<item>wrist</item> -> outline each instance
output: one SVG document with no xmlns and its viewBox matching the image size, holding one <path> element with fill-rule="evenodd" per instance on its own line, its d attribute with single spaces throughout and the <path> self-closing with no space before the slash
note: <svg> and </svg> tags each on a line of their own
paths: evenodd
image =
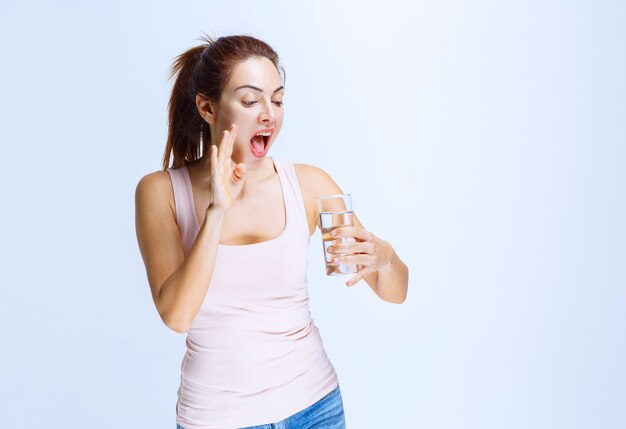
<svg viewBox="0 0 626 429">
<path fill-rule="evenodd" d="M 212 205 L 210 205 L 207 209 L 205 215 L 205 223 L 208 221 L 221 221 L 223 218 L 227 210 L 220 206 Z"/>
</svg>

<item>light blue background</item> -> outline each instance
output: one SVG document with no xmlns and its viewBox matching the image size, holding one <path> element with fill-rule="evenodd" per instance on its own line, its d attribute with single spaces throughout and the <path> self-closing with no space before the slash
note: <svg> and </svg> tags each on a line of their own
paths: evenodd
<svg viewBox="0 0 626 429">
<path fill-rule="evenodd" d="M 185 337 L 164 327 L 152 302 L 134 231 L 134 189 L 140 177 L 159 168 L 166 138 L 166 106 L 169 95 L 168 69 L 174 57 L 195 44 L 203 32 L 216 36 L 245 33 L 264 39 L 276 49 L 287 71 L 286 122 L 270 156 L 321 166 L 354 198 L 354 208 L 367 229 L 391 243 L 410 269 L 409 299 L 401 307 L 380 301 L 363 282 L 348 290 L 344 278 L 324 277 L 320 235 L 312 237 L 309 262 L 309 287 L 313 316 L 339 375 L 349 428 L 626 428 L 626 147 L 626 39 L 624 2 L 614 1 L 459 1 L 352 3 L 316 2 L 54 2 L 0 2 L 2 170 L 0 313 L 2 352 L 0 356 L 0 412 L 3 426 L 37 428 L 173 428 L 176 396 Z"/>
</svg>

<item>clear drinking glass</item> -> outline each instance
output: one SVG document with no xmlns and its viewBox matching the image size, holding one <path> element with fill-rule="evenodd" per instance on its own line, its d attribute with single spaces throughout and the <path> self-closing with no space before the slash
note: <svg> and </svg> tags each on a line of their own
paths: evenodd
<svg viewBox="0 0 626 429">
<path fill-rule="evenodd" d="M 332 245 L 337 244 L 355 242 L 356 240 L 351 237 L 345 237 L 335 238 L 330 235 L 332 231 L 340 227 L 353 226 L 353 214 L 352 203 L 350 194 L 342 194 L 318 197 L 318 202 L 324 254 L 326 269 L 326 275 L 338 275 L 356 273 L 358 270 L 357 264 L 339 264 L 332 261 L 333 257 L 339 257 L 351 254 L 328 253 L 327 248 Z"/>
</svg>

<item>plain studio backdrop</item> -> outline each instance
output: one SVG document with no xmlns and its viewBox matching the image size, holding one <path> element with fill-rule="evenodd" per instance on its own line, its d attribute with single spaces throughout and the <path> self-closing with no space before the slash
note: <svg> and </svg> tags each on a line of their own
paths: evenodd
<svg viewBox="0 0 626 429">
<path fill-rule="evenodd" d="M 409 297 L 402 306 L 379 300 L 364 282 L 346 289 L 346 277 L 325 277 L 319 231 L 311 239 L 308 273 L 311 311 L 339 376 L 349 428 L 626 428 L 626 107 L 626 11 L 622 1 L 479 1 L 383 2 L 367 5 L 361 2 L 148 2 L 6 1 L 0 2 L 2 167 L 1 171 L 0 410 L 3 426 L 35 428 L 174 428 L 176 393 L 186 338 L 163 325 L 153 304 L 134 229 L 134 191 L 141 176 L 160 168 L 166 137 L 166 110 L 171 84 L 166 78 L 173 58 L 196 44 L 203 31 L 210 35 L 250 34 L 268 42 L 279 54 L 287 73 L 284 126 L 269 156 L 322 166 L 353 199 L 354 209 L 368 230 L 391 243 L 410 269 Z"/>
</svg>

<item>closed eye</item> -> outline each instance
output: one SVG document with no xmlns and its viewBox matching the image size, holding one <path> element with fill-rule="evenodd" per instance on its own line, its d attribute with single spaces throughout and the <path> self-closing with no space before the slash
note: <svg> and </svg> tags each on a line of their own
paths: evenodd
<svg viewBox="0 0 626 429">
<path fill-rule="evenodd" d="M 242 103 L 246 106 L 251 106 L 258 102 L 259 101 L 243 101 Z M 281 101 L 273 101 L 273 103 L 279 107 L 281 107 L 283 106 L 283 102 Z"/>
</svg>

